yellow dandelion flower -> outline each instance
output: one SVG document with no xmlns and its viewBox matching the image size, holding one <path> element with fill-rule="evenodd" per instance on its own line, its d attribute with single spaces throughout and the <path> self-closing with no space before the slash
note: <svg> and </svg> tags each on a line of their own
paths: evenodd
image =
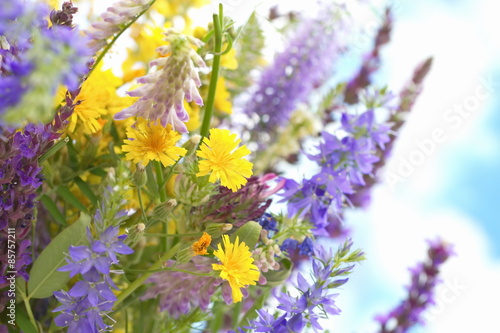
<svg viewBox="0 0 500 333">
<path fill-rule="evenodd" d="M 218 82 L 216 88 L 216 92 L 215 96 L 214 105 L 215 109 L 219 111 L 227 114 L 231 114 L 232 112 L 232 104 L 230 100 L 230 95 L 226 87 L 225 79 L 223 77 L 219 77 Z"/>
<path fill-rule="evenodd" d="M 172 165 L 181 157 L 185 155 L 187 151 L 183 148 L 174 146 L 181 137 L 181 135 L 173 130 L 170 124 L 166 128 L 153 122 L 148 123 L 145 119 L 139 118 L 134 128 L 129 128 L 127 131 L 128 140 L 124 140 L 125 144 L 122 147 L 122 151 L 127 152 L 126 157 L 127 160 L 133 160 L 135 164 L 140 162 L 146 167 L 151 160 L 160 161 L 164 167 Z"/>
<path fill-rule="evenodd" d="M 204 255 L 208 254 L 207 249 L 210 244 L 212 240 L 211 236 L 208 233 L 204 232 L 200 239 L 192 244 L 192 248 L 194 255 Z"/>
<path fill-rule="evenodd" d="M 93 72 L 91 76 L 83 83 L 80 91 L 75 100 L 77 103 L 69 120 L 68 129 L 69 134 L 74 132 L 78 124 L 82 125 L 84 134 L 92 134 L 102 129 L 102 124 L 99 120 L 102 116 L 107 114 L 111 102 L 116 103 L 117 96 L 116 89 L 122 84 L 122 80 L 115 76 L 110 69 L 103 71 L 101 63 Z"/>
<path fill-rule="evenodd" d="M 251 176 L 253 164 L 242 157 L 249 155 L 251 152 L 245 145 L 238 147 L 241 140 L 237 138 L 236 134 L 232 134 L 228 129 L 211 129 L 209 137 L 203 139 L 203 143 L 197 152 L 197 156 L 205 159 L 198 162 L 199 172 L 195 175 L 199 177 L 210 174 L 209 181 L 213 183 L 220 179 L 221 185 L 230 189 L 234 192 L 247 182 L 247 178 Z"/>
<path fill-rule="evenodd" d="M 243 295 L 240 289 L 250 285 L 255 285 L 261 275 L 256 265 L 253 264 L 254 259 L 251 257 L 251 253 L 248 246 L 243 242 L 239 243 L 239 237 L 237 236 L 234 244 L 231 243 L 228 235 L 223 235 L 222 239 L 224 246 L 223 250 L 219 242 L 218 246 L 218 250 L 214 251 L 214 255 L 221 261 L 221 264 L 212 264 L 212 270 L 221 270 L 220 277 L 228 281 L 232 290 L 233 303 L 241 302 Z"/>
</svg>

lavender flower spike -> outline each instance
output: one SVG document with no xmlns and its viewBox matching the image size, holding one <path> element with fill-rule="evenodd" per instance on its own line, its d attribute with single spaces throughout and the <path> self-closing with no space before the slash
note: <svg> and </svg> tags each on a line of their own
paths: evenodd
<svg viewBox="0 0 500 333">
<path fill-rule="evenodd" d="M 155 121 L 159 120 L 163 126 L 171 124 L 174 130 L 181 132 L 188 132 L 185 123 L 190 119 L 184 107 L 184 97 L 188 102 L 195 101 L 199 106 L 203 105 L 203 101 L 197 89 L 201 83 L 195 64 L 199 67 L 207 67 L 202 58 L 192 49 L 191 44 L 199 48 L 204 44 L 198 39 L 180 34 L 173 29 L 167 29 L 164 40 L 169 44 L 156 49 L 162 56 L 171 55 L 167 57 L 162 57 L 150 62 L 150 66 L 157 66 L 158 69 L 154 72 L 142 77 L 136 80 L 144 85 L 128 93 L 131 96 L 141 98 L 133 105 L 114 115 L 114 119 L 121 120 L 134 116 L 138 116 Z"/>
<path fill-rule="evenodd" d="M 292 111 L 296 108 L 297 104 L 306 100 L 312 91 L 326 79 L 331 73 L 335 59 L 339 55 L 341 47 L 334 32 L 340 31 L 339 27 L 344 21 L 338 17 L 337 7 L 326 7 L 317 18 L 306 20 L 299 26 L 297 33 L 282 53 L 278 55 L 274 62 L 262 75 L 258 84 L 258 88 L 247 105 L 245 111 L 249 116 L 259 116 L 258 130 L 270 132 L 273 128 L 283 126 L 288 120 Z"/>
<path fill-rule="evenodd" d="M 418 265 L 410 270 L 412 274 L 411 279 L 411 285 L 407 288 L 408 294 L 407 298 L 401 302 L 401 304 L 385 315 L 379 315 L 375 318 L 380 324 L 380 333 L 406 333 L 408 329 L 417 324 L 423 324 L 422 314 L 428 306 L 434 303 L 434 289 L 439 281 L 438 277 L 440 265 L 446 261 L 448 257 L 454 254 L 452 246 L 438 239 L 434 241 L 428 241 L 429 245 L 428 255 L 430 259 L 426 262 Z"/>
<path fill-rule="evenodd" d="M 87 35 L 90 39 L 88 46 L 94 52 L 96 52 L 106 45 L 107 39 L 114 35 L 115 33 L 119 32 L 123 24 L 130 22 L 130 19 L 142 12 L 151 0 L 120 0 L 107 9 L 107 11 L 101 14 L 102 21 L 94 22 L 87 33 Z"/>
</svg>

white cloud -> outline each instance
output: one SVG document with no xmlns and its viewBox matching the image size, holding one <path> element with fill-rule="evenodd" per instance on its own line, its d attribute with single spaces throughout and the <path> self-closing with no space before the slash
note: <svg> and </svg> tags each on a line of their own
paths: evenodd
<svg viewBox="0 0 500 333">
<path fill-rule="evenodd" d="M 488 332 L 494 327 L 499 327 L 498 309 L 490 304 L 497 304 L 500 297 L 500 289 L 497 284 L 500 279 L 500 264 L 489 257 L 490 250 L 488 237 L 480 228 L 478 223 L 455 211 L 446 210 L 430 212 L 418 206 L 418 199 L 392 192 L 384 187 L 379 187 L 374 194 L 375 199 L 369 212 L 350 214 L 347 218 L 355 230 L 354 236 L 355 246 L 361 247 L 367 252 L 368 261 L 356 269 L 354 275 L 339 297 L 339 305 L 343 311 L 342 316 L 332 319 L 334 331 L 343 332 L 373 332 L 377 329 L 372 317 L 378 313 L 383 313 L 397 305 L 404 296 L 404 287 L 410 282 L 408 268 L 427 257 L 425 239 L 434 239 L 438 236 L 453 244 L 458 255 L 451 258 L 443 265 L 442 276 L 445 282 L 436 289 L 437 306 L 426 315 L 429 323 L 421 332 Z"/>
</svg>

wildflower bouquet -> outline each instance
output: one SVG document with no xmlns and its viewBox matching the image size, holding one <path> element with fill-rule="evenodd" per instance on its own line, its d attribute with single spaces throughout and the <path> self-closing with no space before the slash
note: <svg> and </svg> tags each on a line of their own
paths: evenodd
<svg viewBox="0 0 500 333">
<path fill-rule="evenodd" d="M 324 3 L 311 18 L 272 8 L 268 17 L 254 13 L 239 23 L 226 16 L 222 4 L 204 25 L 192 18 L 215 6 L 207 1 L 119 0 L 102 12 L 83 1 L 56 2 L 4 0 L 0 7 L 0 234 L 0 332 L 285 332 L 322 331 L 328 328 L 326 317 L 340 315 L 336 291 L 365 257 L 362 250 L 353 248 L 354 237 L 343 224 L 344 211 L 365 207 L 407 115 L 420 92 L 431 63 L 430 58 L 417 67 L 405 88 L 398 94 L 372 83 L 372 76 L 380 66 L 380 50 L 389 40 L 392 27 L 391 10 L 386 10 L 370 51 L 363 57 L 359 70 L 348 80 L 338 79 L 338 63 L 353 55 L 350 41 L 357 31 L 346 4 Z M 431 302 L 440 266 L 453 252 L 450 245 L 440 240 L 429 241 L 429 260 L 413 268 L 407 299 L 378 320 L 381 332 L 403 332 L 421 321 L 421 313 Z M 267 30 L 273 29 L 285 43 L 271 58 L 265 58 Z M 121 40 L 127 41 L 124 52 L 118 52 Z"/>
</svg>

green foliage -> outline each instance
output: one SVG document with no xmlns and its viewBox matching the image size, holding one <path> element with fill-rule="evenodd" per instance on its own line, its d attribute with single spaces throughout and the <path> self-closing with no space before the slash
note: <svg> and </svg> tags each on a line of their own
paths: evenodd
<svg viewBox="0 0 500 333">
<path fill-rule="evenodd" d="M 78 220 L 55 237 L 41 253 L 34 263 L 30 273 L 30 277 L 28 283 L 28 298 L 44 298 L 52 296 L 53 292 L 63 288 L 70 278 L 68 272 L 60 272 L 56 270 L 64 265 L 66 256 L 70 245 L 77 246 L 81 244 L 85 241 L 86 233 L 86 228 L 90 223 L 90 217 L 83 212 Z"/>
<path fill-rule="evenodd" d="M 227 88 L 233 97 L 239 94 L 252 84 L 251 76 L 248 74 L 253 70 L 259 67 L 262 62 L 262 51 L 265 45 L 265 40 L 262 28 L 256 14 L 254 12 L 247 22 L 238 32 L 238 36 L 233 45 L 236 50 L 236 58 L 238 65 L 237 69 L 225 72 L 224 75 L 227 81 Z"/>
<path fill-rule="evenodd" d="M 232 234 L 230 238 L 233 244 L 238 236 L 240 242 L 244 242 L 250 249 L 250 250 L 254 248 L 258 241 L 259 240 L 262 227 L 259 223 L 253 221 L 249 221 L 238 229 L 234 234 Z"/>
</svg>

